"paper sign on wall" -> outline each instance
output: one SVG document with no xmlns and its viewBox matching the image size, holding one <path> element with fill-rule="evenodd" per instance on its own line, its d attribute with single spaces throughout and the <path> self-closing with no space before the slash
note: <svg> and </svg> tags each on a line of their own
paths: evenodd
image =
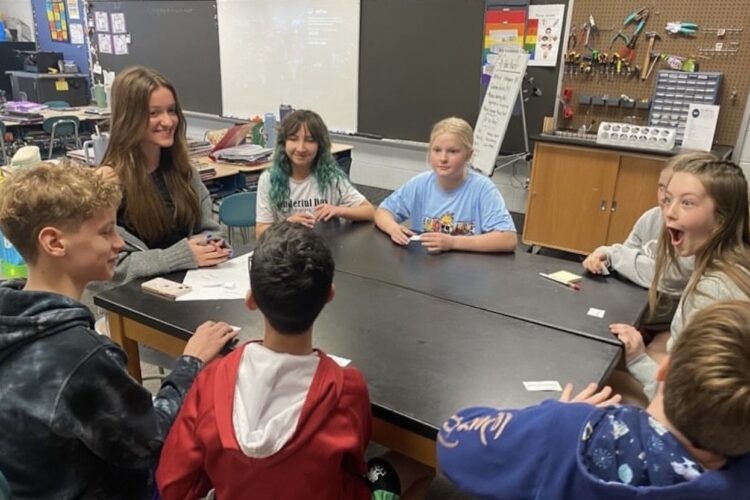
<svg viewBox="0 0 750 500">
<path fill-rule="evenodd" d="M 682 142 L 683 148 L 707 151 L 711 151 L 719 113 L 720 105 L 691 104 L 688 111 L 686 126 Z"/>
</svg>

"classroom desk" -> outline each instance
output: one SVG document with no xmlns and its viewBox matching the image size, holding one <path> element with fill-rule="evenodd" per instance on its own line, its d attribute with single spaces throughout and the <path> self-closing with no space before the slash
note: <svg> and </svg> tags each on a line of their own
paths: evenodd
<svg viewBox="0 0 750 500">
<path fill-rule="evenodd" d="M 562 384 L 572 381 L 578 389 L 591 381 L 602 382 L 620 358 L 621 348 L 611 343 L 595 341 L 538 324 L 516 319 L 337 270 L 335 277 L 336 297 L 323 311 L 315 324 L 314 343 L 324 351 L 351 359 L 367 380 L 373 407 L 373 440 L 431 466 L 435 465 L 434 439 L 441 423 L 457 409 L 471 405 L 495 405 L 501 407 L 514 407 L 532 404 L 559 394 L 525 391 L 522 381 L 557 380 Z M 143 293 L 138 282 L 132 282 L 95 296 L 95 304 L 107 310 L 112 338 L 128 352 L 130 374 L 140 380 L 137 342 L 174 355 L 180 354 L 192 331 L 205 319 L 222 320 L 241 327 L 240 338 L 245 340 L 262 336 L 263 320 L 259 313 L 246 310 L 242 300 L 174 302 Z M 169 278 L 181 280 L 181 273 L 175 273 Z"/>
<path fill-rule="evenodd" d="M 43 119 L 29 122 L 11 118 L 7 114 L 1 121 L 8 127 L 14 126 L 25 127 L 32 127 L 39 126 L 43 123 L 44 119 L 57 116 L 76 116 L 82 122 L 100 121 L 109 119 L 110 116 L 86 113 L 87 109 L 92 108 L 89 106 L 84 106 L 80 107 L 75 107 L 68 109 L 53 109 L 49 108 L 41 110 L 35 113 L 41 114 Z"/>
<path fill-rule="evenodd" d="M 246 173 L 261 172 L 273 165 L 271 160 L 255 165 L 243 165 L 225 162 L 216 162 L 206 155 L 192 157 L 191 159 L 200 163 L 204 163 L 215 167 L 220 166 L 233 169 L 237 172 Z M 344 157 L 350 157 L 353 146 L 345 144 L 336 143 L 332 143 L 331 148 L 332 154 L 337 160 Z"/>
<path fill-rule="evenodd" d="M 519 251 L 509 254 L 484 254 L 457 252 L 429 255 L 417 240 L 404 248 L 391 242 L 390 237 L 371 224 L 336 223 L 316 224 L 316 230 L 328 240 L 338 270 L 424 293 L 443 299 L 608 342 L 620 346 L 620 342 L 609 332 L 608 325 L 614 322 L 637 325 L 647 302 L 647 291 L 631 283 L 611 277 L 594 276 L 585 272 L 580 263 Z M 580 290 L 572 289 L 539 276 L 539 272 L 550 273 L 559 270 L 567 270 L 583 276 Z M 588 315 L 590 307 L 606 311 L 602 319 Z"/>
</svg>

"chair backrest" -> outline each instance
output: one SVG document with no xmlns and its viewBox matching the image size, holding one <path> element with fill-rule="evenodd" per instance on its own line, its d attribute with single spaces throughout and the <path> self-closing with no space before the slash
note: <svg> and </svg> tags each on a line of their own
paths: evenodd
<svg viewBox="0 0 750 500">
<path fill-rule="evenodd" d="M 78 129 L 80 121 L 78 117 L 71 115 L 61 115 L 63 116 L 50 117 L 44 120 L 43 125 L 43 130 L 49 134 L 54 130 L 56 136 L 61 136 L 74 135 Z"/>
<path fill-rule="evenodd" d="M 47 101 L 43 103 L 45 105 L 52 109 L 59 108 L 66 108 L 71 106 L 68 102 L 60 100 L 53 100 L 51 101 Z"/>
<path fill-rule="evenodd" d="M 229 195 L 223 199 L 219 209 L 219 218 L 220 222 L 230 227 L 246 227 L 255 225 L 256 217 L 256 192 L 243 192 Z"/>
<path fill-rule="evenodd" d="M 352 156 L 347 156 L 349 157 L 343 157 L 336 160 L 339 167 L 346 175 L 348 178 L 350 175 L 350 169 L 352 161 Z"/>
</svg>

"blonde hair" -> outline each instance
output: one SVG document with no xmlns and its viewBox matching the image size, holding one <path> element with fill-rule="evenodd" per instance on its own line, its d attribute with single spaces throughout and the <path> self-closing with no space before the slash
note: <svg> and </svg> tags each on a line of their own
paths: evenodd
<svg viewBox="0 0 750 500">
<path fill-rule="evenodd" d="M 724 273 L 737 285 L 744 294 L 750 297 L 750 277 L 744 269 L 750 272 L 750 246 L 748 195 L 748 185 L 742 170 L 735 164 L 729 161 L 718 160 L 715 156 L 705 153 L 687 153 L 674 157 L 671 161 L 673 168 L 673 174 L 686 173 L 693 175 L 699 180 L 715 205 L 715 216 L 718 226 L 711 237 L 696 254 L 694 271 L 683 293 L 683 301 L 687 300 L 695 291 L 699 281 L 706 274 Z M 651 311 L 656 311 L 659 302 L 658 285 L 670 264 L 680 268 L 665 225 L 659 237 L 655 262 L 655 275 L 649 291 L 649 303 Z"/>
<path fill-rule="evenodd" d="M 0 228 L 5 236 L 15 247 L 27 263 L 34 264 L 38 256 L 37 240 L 40 232 L 44 227 L 54 226 L 67 231 L 76 231 L 82 223 L 91 218 L 102 208 L 116 208 L 121 200 L 120 187 L 116 184 L 106 181 L 92 169 L 67 162 L 63 162 L 59 165 L 47 163 L 21 170 L 7 177 L 0 185 Z"/>
<path fill-rule="evenodd" d="M 430 136 L 430 146 L 431 146 L 435 138 L 442 134 L 451 133 L 457 136 L 459 140 L 459 142 L 469 150 L 472 150 L 473 146 L 473 131 L 469 123 L 462 119 L 457 117 L 450 117 L 438 121 L 433 127 Z"/>
<path fill-rule="evenodd" d="M 675 344 L 670 356 L 669 366 L 664 385 L 664 411 L 669 420 L 694 446 L 726 456 L 735 456 L 750 452 L 750 301 L 728 301 L 716 303 L 696 313 Z"/>
<path fill-rule="evenodd" d="M 186 123 L 175 88 L 163 75 L 153 69 L 138 66 L 125 69 L 115 78 L 112 89 L 111 135 L 102 164 L 112 166 L 123 188 L 126 199 L 125 214 L 129 223 L 146 243 L 152 244 L 170 232 L 175 225 L 194 228 L 201 218 L 199 197 L 191 184 L 192 168 L 188 157 L 185 134 Z M 161 149 L 160 168 L 174 206 L 174 214 L 169 213 L 154 184 L 149 177 L 147 161 L 141 147 L 141 142 L 149 127 L 149 101 L 152 93 L 159 88 L 165 88 L 171 91 L 175 101 L 175 110 L 179 121 L 174 136 L 174 142 L 171 147 Z"/>
</svg>

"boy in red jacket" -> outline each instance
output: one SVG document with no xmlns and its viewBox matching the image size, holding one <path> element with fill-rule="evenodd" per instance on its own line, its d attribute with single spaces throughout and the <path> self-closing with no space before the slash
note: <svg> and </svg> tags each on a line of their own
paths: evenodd
<svg viewBox="0 0 750 500">
<path fill-rule="evenodd" d="M 263 341 L 247 343 L 225 358 L 209 366 L 195 382 L 164 446 L 157 474 L 159 489 L 164 500 L 200 498 L 215 488 L 216 498 L 371 499 L 364 454 L 370 437 L 371 423 L 370 403 L 366 384 L 360 372 L 354 368 L 342 368 L 312 344 L 313 323 L 324 306 L 333 299 L 335 290 L 333 284 L 334 262 L 322 238 L 298 224 L 283 222 L 269 228 L 263 235 L 253 255 L 250 270 L 252 289 L 245 302 L 250 310 L 260 309 L 266 319 Z M 386 468 L 396 485 L 388 498 L 398 498 L 398 475 L 382 459 L 378 465 Z"/>
</svg>

